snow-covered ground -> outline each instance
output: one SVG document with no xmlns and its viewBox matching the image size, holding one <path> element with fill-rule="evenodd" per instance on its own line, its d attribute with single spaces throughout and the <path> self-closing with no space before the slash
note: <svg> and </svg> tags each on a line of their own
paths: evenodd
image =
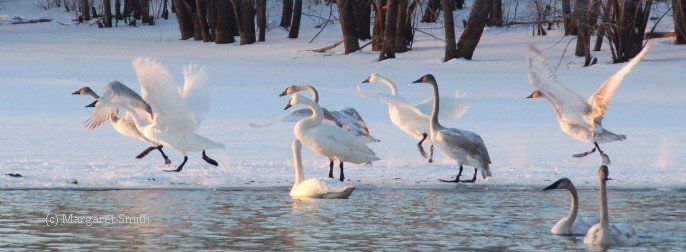
<svg viewBox="0 0 686 252">
<path fill-rule="evenodd" d="M 533 89 L 526 77 L 524 58 L 528 44 L 540 47 L 551 63 L 557 64 L 569 37 L 563 39 L 558 29 L 548 35 L 531 37 L 529 27 L 503 29 L 487 28 L 472 61 L 458 60 L 442 63 L 443 43 L 420 33 L 411 51 L 384 62 L 376 62 L 378 54 L 369 47 L 347 56 L 342 54 L 342 46 L 327 54 L 304 51 L 337 42 L 341 37 L 339 24 L 329 25 L 313 44 L 306 43 L 316 34 L 309 18 L 304 18 L 300 39 L 286 39 L 287 31 L 277 27 L 267 32 L 267 42 L 241 46 L 236 43 L 224 45 L 194 41 L 180 41 L 175 18 L 150 26 L 103 29 L 87 25 L 61 25 L 74 16 L 59 9 L 37 10 L 30 1 L 2 1 L 0 5 L 0 17 L 19 15 L 26 18 L 53 17 L 54 22 L 19 25 L 0 24 L 0 175 L 0 186 L 6 188 L 54 188 L 58 187 L 117 188 L 185 187 L 196 188 L 287 186 L 293 181 L 290 146 L 293 123 L 279 123 L 267 128 L 252 129 L 248 124 L 268 122 L 280 114 L 288 99 L 276 97 L 287 86 L 293 84 L 312 84 L 320 90 L 322 104 L 330 108 L 355 107 L 368 123 L 373 134 L 383 142 L 369 145 L 383 159 L 372 166 L 347 165 L 346 174 L 353 184 L 379 186 L 438 186 L 438 178 L 449 179 L 458 172 L 451 160 L 439 153 L 434 164 L 428 164 L 417 152 L 415 139 L 406 135 L 390 122 L 387 108 L 377 101 L 358 97 L 353 90 L 371 73 L 377 72 L 399 83 L 400 94 L 415 102 L 431 96 L 431 87 L 410 83 L 425 73 L 437 76 L 442 94 L 463 93 L 471 108 L 459 121 L 444 121 L 443 125 L 475 131 L 483 137 L 493 160 L 491 180 L 477 182 L 489 185 L 541 186 L 562 177 L 568 177 L 581 186 L 594 186 L 597 179 L 598 155 L 577 159 L 570 156 L 591 148 L 560 131 L 553 111 L 545 101 L 524 99 Z M 146 145 L 118 134 L 108 125 L 90 131 L 80 124 L 89 117 L 90 110 L 82 107 L 92 100 L 69 94 L 82 86 L 91 86 L 98 92 L 108 80 L 117 79 L 138 90 L 138 86 L 130 61 L 140 55 L 155 58 L 173 70 L 178 80 L 184 64 L 197 63 L 206 68 L 214 87 L 211 113 L 199 132 L 210 138 L 225 144 L 227 149 L 208 151 L 220 163 L 219 167 L 209 166 L 194 152 L 182 173 L 167 173 L 158 152 L 154 152 L 141 161 L 134 158 Z M 670 39 L 657 39 L 643 61 L 625 79 L 605 117 L 604 126 L 617 133 L 626 134 L 629 140 L 602 146 L 612 159 L 611 174 L 613 187 L 683 187 L 686 183 L 686 84 L 686 47 L 673 45 Z M 571 46 L 559 67 L 560 79 L 584 96 L 588 96 L 606 79 L 623 66 L 611 64 L 608 50 L 593 54 L 600 59 L 598 65 L 582 68 L 582 59 L 570 55 Z M 306 176 L 327 176 L 328 161 L 304 148 Z M 176 166 L 181 160 L 180 154 L 167 149 Z M 362 86 L 377 92 L 388 92 L 384 86 Z M 6 173 L 21 173 L 23 178 L 10 178 Z M 466 178 L 472 175 L 472 169 L 466 169 Z"/>
</svg>

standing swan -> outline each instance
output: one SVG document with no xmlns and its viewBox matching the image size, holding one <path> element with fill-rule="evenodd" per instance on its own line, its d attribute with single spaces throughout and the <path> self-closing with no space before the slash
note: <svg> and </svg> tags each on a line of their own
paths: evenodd
<svg viewBox="0 0 686 252">
<path fill-rule="evenodd" d="M 292 145 L 292 149 L 294 158 L 295 180 L 294 184 L 290 192 L 290 197 L 301 197 L 324 198 L 348 198 L 355 189 L 355 187 L 347 185 L 343 182 L 329 178 L 330 179 L 314 178 L 305 180 L 302 166 L 301 153 L 301 144 L 299 140 L 293 140 Z"/>
<path fill-rule="evenodd" d="M 324 122 L 341 127 L 354 134 L 364 143 L 380 142 L 381 141 L 370 135 L 370 131 L 367 125 L 356 110 L 352 108 L 344 108 L 337 111 L 327 110 L 326 108 L 322 108 L 324 118 Z M 314 102 L 319 103 L 319 92 L 313 87 L 308 85 L 302 86 L 291 85 L 284 90 L 279 96 L 280 97 L 295 93 L 301 91 L 309 91 L 312 95 Z M 312 116 L 312 110 L 308 108 L 304 108 L 289 113 L 288 117 L 296 117 L 299 119 Z M 333 178 L 333 174 L 334 160 L 329 159 L 329 178 Z"/>
<path fill-rule="evenodd" d="M 528 52 L 527 60 L 529 81 L 538 89 L 526 98 L 543 98 L 550 102 L 558 116 L 558 121 L 562 131 L 581 141 L 592 143 L 594 147 L 589 151 L 572 156 L 577 157 L 584 157 L 598 150 L 602 160 L 602 164 L 611 164 L 609 157 L 600 149 L 599 143 L 605 143 L 625 140 L 626 136 L 608 131 L 601 125 L 606 109 L 624 78 L 644 56 L 650 47 L 650 40 L 642 50 L 642 51 L 620 70 L 608 79 L 595 92 L 587 102 L 580 95 L 571 90 L 558 80 L 556 75 L 549 67 L 545 59 L 537 48 L 530 46 Z"/>
<path fill-rule="evenodd" d="M 373 151 L 357 138 L 354 134 L 339 127 L 327 124 L 322 124 L 323 118 L 323 112 L 320 106 L 311 100 L 299 94 L 293 94 L 284 110 L 298 104 L 303 104 L 308 106 L 312 111 L 312 116 L 301 120 L 297 122 L 294 128 L 294 133 L 297 139 L 307 146 L 313 151 L 329 158 L 339 162 L 340 172 L 340 181 L 344 181 L 343 162 L 349 162 L 359 164 L 380 160 Z"/>
<path fill-rule="evenodd" d="M 429 137 L 428 139 L 430 115 L 432 111 L 433 98 L 425 99 L 422 103 L 414 105 L 406 101 L 403 97 L 398 94 L 397 86 L 390 80 L 376 73 L 372 73 L 369 77 L 361 83 L 380 83 L 385 85 L 390 89 L 391 95 L 389 96 L 378 95 L 380 99 L 388 105 L 390 119 L 396 126 L 407 134 L 419 140 L 417 147 L 421 155 L 425 158 L 429 158 L 429 163 L 433 163 L 433 152 L 427 154 L 422 145 L 424 141 L 427 141 L 431 151 L 434 145 Z M 446 118 L 456 120 L 463 116 L 469 106 L 461 102 L 454 98 L 446 97 L 440 97 L 445 102 L 451 104 L 439 114 L 439 116 L 445 115 Z"/>
<path fill-rule="evenodd" d="M 184 156 L 184 161 L 175 169 L 166 171 L 175 172 L 180 172 L 188 159 L 187 152 L 201 151 L 203 160 L 213 165 L 218 166 L 217 162 L 206 155 L 205 151 L 209 149 L 224 148 L 224 145 L 210 140 L 194 132 L 205 118 L 209 108 L 210 93 L 208 89 L 204 70 L 191 66 L 184 69 L 184 85 L 182 91 L 178 88 L 168 70 L 156 61 L 146 58 L 138 58 L 133 61 L 133 66 L 141 86 L 141 96 L 123 84 L 116 82 L 111 82 L 105 88 L 106 90 L 102 97 L 93 103 L 96 109 L 86 123 L 88 127 L 95 128 L 111 117 L 112 113 L 121 107 L 129 112 L 136 126 L 144 136 L 154 142 L 159 143 L 177 150 Z"/>
<path fill-rule="evenodd" d="M 459 172 L 455 180 L 439 180 L 442 182 L 460 182 L 460 177 L 463 169 L 463 165 L 472 166 L 475 170 L 473 178 L 464 182 L 472 183 L 476 181 L 477 170 L 481 170 L 484 179 L 492 176 L 489 166 L 491 162 L 487 149 L 481 137 L 477 134 L 470 131 L 453 128 L 446 128 L 441 125 L 438 120 L 439 106 L 439 92 L 438 85 L 433 75 L 427 74 L 412 83 L 426 83 L 432 85 L 434 92 L 434 101 L 430 124 L 430 134 L 432 142 L 447 155 L 456 161 L 460 167 Z"/>
<path fill-rule="evenodd" d="M 562 178 L 542 190 L 562 189 L 570 191 L 571 203 L 569 213 L 558 221 L 552 228 L 550 232 L 557 235 L 585 235 L 592 225 L 598 222 L 598 218 L 581 218 L 577 219 L 577 215 L 579 202 L 578 198 L 577 191 L 572 181 L 567 178 Z"/>
<path fill-rule="evenodd" d="M 124 116 L 121 118 L 117 118 L 118 110 L 115 111 L 110 119 L 112 125 L 115 130 L 121 134 L 152 145 L 142 152 L 135 157 L 139 159 L 144 157 L 152 151 L 156 149 L 160 152 L 165 161 L 165 164 L 171 164 L 171 161 L 167 155 L 162 151 L 163 146 L 151 141 L 144 136 L 138 129 L 133 121 L 132 117 L 129 112 L 125 112 Z M 89 95 L 96 99 L 100 99 L 100 96 L 95 93 L 90 87 L 84 87 L 72 93 L 74 95 Z M 94 107 L 90 103 L 87 107 Z"/>
<path fill-rule="evenodd" d="M 609 180 L 609 171 L 607 165 L 601 165 L 598 171 L 600 182 L 600 223 L 596 224 L 589 229 L 584 239 L 584 243 L 602 246 L 636 246 L 638 243 L 638 237 L 634 229 L 630 225 L 622 223 L 614 223 L 610 224 L 609 213 L 607 202 L 606 180 Z"/>
</svg>

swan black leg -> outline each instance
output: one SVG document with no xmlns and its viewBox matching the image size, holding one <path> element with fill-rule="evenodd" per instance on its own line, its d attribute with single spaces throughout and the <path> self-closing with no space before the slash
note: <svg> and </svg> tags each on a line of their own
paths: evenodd
<svg viewBox="0 0 686 252">
<path fill-rule="evenodd" d="M 172 170 L 164 170 L 167 172 L 179 172 L 181 171 L 183 167 L 186 163 L 188 159 L 188 157 L 186 156 L 184 156 L 184 160 L 183 161 L 176 169 Z"/>
<path fill-rule="evenodd" d="M 149 147 L 136 156 L 137 159 L 140 159 L 148 155 L 151 151 L 156 149 L 156 147 Z"/>
<path fill-rule="evenodd" d="M 431 163 L 433 163 L 433 159 L 431 158 L 433 158 L 434 150 L 434 146 L 433 143 L 430 147 L 430 154 L 428 162 Z"/>
<path fill-rule="evenodd" d="M 205 151 L 203 149 L 202 154 L 202 159 L 206 161 L 208 163 L 215 166 L 218 166 L 218 163 L 214 160 L 206 155 Z"/>
<path fill-rule="evenodd" d="M 330 163 L 329 165 L 330 167 L 329 174 L 329 178 L 333 178 L 333 171 L 334 161 L 333 159 L 329 159 Z"/>
<path fill-rule="evenodd" d="M 344 181 L 345 177 L 344 178 L 344 173 L 343 162 L 341 162 L 339 163 L 340 171 L 340 176 L 339 180 L 342 181 Z"/>
<path fill-rule="evenodd" d="M 474 174 L 471 180 L 466 180 L 461 182 L 468 183 L 474 183 L 476 180 L 476 178 L 478 170 L 475 167 L 474 170 Z"/>
<path fill-rule="evenodd" d="M 445 182 L 458 183 L 460 182 L 459 178 L 460 179 L 463 169 L 463 166 L 460 166 L 459 168 L 459 172 L 455 179 L 456 180 L 445 180 L 439 179 L 440 182 Z"/>
<path fill-rule="evenodd" d="M 167 165 L 171 164 L 171 161 L 168 156 L 164 153 L 162 149 L 163 147 L 162 145 L 158 145 L 156 149 L 160 152 L 162 156 L 165 160 L 165 165 Z"/>
<path fill-rule="evenodd" d="M 596 148 L 594 148 L 589 151 L 583 152 L 585 153 L 574 154 L 573 157 L 579 158 L 584 157 L 593 153 L 596 151 Z"/>
<path fill-rule="evenodd" d="M 429 158 L 429 157 L 425 151 L 422 145 L 423 141 L 427 138 L 427 133 L 423 133 L 422 135 L 422 139 L 418 142 L 417 146 L 421 155 L 425 158 Z"/>
<path fill-rule="evenodd" d="M 597 148 L 599 153 L 601 157 L 602 163 L 604 165 L 609 165 L 611 162 L 609 158 L 600 148 L 597 142 L 594 142 L 595 148 Z"/>
</svg>

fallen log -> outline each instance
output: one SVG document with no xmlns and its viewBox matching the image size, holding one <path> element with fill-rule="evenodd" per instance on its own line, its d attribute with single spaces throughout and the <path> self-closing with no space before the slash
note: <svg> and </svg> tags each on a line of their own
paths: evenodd
<svg viewBox="0 0 686 252">
<path fill-rule="evenodd" d="M 13 21 L 9 24 L 26 24 L 33 23 L 48 22 L 52 21 L 52 19 L 42 18 L 40 19 L 35 19 L 23 20 Z"/>
</svg>

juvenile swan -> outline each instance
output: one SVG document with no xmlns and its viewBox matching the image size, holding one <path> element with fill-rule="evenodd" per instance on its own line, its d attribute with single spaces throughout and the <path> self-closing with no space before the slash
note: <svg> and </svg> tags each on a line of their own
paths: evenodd
<svg viewBox="0 0 686 252">
<path fill-rule="evenodd" d="M 640 53 L 621 69 L 611 77 L 586 101 L 579 95 L 564 85 L 557 77 L 547 64 L 545 59 L 537 48 L 530 46 L 528 52 L 527 60 L 529 81 L 538 89 L 526 98 L 543 98 L 550 102 L 558 117 L 558 121 L 562 131 L 584 142 L 592 143 L 594 147 L 589 151 L 572 156 L 577 157 L 584 157 L 598 150 L 602 160 L 602 164 L 610 164 L 610 159 L 600 148 L 599 143 L 605 143 L 625 140 L 627 136 L 613 133 L 602 127 L 602 121 L 607 107 L 621 84 L 623 79 L 645 55 L 650 45 L 650 40 Z"/>
<path fill-rule="evenodd" d="M 593 224 L 598 222 L 598 218 L 577 218 L 578 207 L 579 203 L 577 191 L 572 181 L 567 178 L 562 178 L 542 190 L 564 189 L 570 191 L 571 203 L 569 213 L 558 221 L 552 228 L 550 232 L 557 235 L 585 235 L 589 229 Z"/>
<path fill-rule="evenodd" d="M 163 146 L 150 140 L 143 135 L 136 126 L 130 113 L 125 111 L 124 116 L 121 118 L 117 117 L 118 111 L 117 108 L 111 116 L 110 120 L 112 125 L 115 130 L 121 134 L 152 145 L 153 146 L 149 147 L 136 156 L 136 158 L 140 159 L 146 156 L 152 151 L 156 149 L 160 152 L 165 161 L 165 164 L 171 164 L 171 161 L 167 155 L 162 151 Z M 100 96 L 95 93 L 90 87 L 83 87 L 71 94 L 76 95 L 89 95 L 96 99 L 100 99 Z M 90 104 L 85 107 L 94 107 Z M 104 92 L 108 92 L 107 88 Z M 110 87 L 108 84 L 106 87 Z"/>
<path fill-rule="evenodd" d="M 294 158 L 295 180 L 294 184 L 290 192 L 290 197 L 331 198 L 348 198 L 355 189 L 355 187 L 347 185 L 346 183 L 330 178 L 326 179 L 318 178 L 304 179 L 304 174 L 302 166 L 301 153 L 301 144 L 299 140 L 293 140 L 292 145 L 292 149 Z"/>
<path fill-rule="evenodd" d="M 607 205 L 607 197 L 606 184 L 609 175 L 609 171 L 607 165 L 601 165 L 598 171 L 600 182 L 600 223 L 596 224 L 589 229 L 584 239 L 584 244 L 591 244 L 601 246 L 636 246 L 638 243 L 638 237 L 634 229 L 630 225 L 622 223 L 610 223 L 608 206 Z"/>
<path fill-rule="evenodd" d="M 205 151 L 209 149 L 224 148 L 222 144 L 212 141 L 194 132 L 205 118 L 209 108 L 210 93 L 208 89 L 204 70 L 191 66 L 184 69 L 184 78 L 185 82 L 182 90 L 179 89 L 168 70 L 156 61 L 145 58 L 138 58 L 133 61 L 133 66 L 141 86 L 141 95 L 120 83 L 111 83 L 105 88 L 110 90 L 92 104 L 96 109 L 86 123 L 91 128 L 97 127 L 110 118 L 117 109 L 122 108 L 129 112 L 136 126 L 144 136 L 154 142 L 159 143 L 177 150 L 184 156 L 184 160 L 176 169 L 167 171 L 180 172 L 188 159 L 187 153 L 193 151 L 201 151 L 203 160 L 213 165 L 218 166 L 217 162 L 206 155 Z"/>
<path fill-rule="evenodd" d="M 320 106 L 311 100 L 299 94 L 293 94 L 290 99 L 284 110 L 298 104 L 303 104 L 308 106 L 312 111 L 312 116 L 301 120 L 297 122 L 294 128 L 294 133 L 297 139 L 307 146 L 313 151 L 329 158 L 340 162 L 340 180 L 344 181 L 343 162 L 349 162 L 359 164 L 371 162 L 379 160 L 375 153 L 355 136 L 354 134 L 339 127 L 327 124 L 322 124 L 323 118 L 323 112 Z"/>
<path fill-rule="evenodd" d="M 333 110 L 328 110 L 322 107 L 324 122 L 341 127 L 354 134 L 364 143 L 380 142 L 381 141 L 370 135 L 370 131 L 367 125 L 355 109 L 347 107 L 337 111 Z M 284 90 L 279 96 L 280 97 L 292 94 L 301 91 L 309 91 L 312 95 L 314 102 L 319 103 L 319 92 L 313 87 L 308 85 L 304 86 L 291 85 Z M 295 119 L 299 120 L 312 115 L 312 111 L 308 107 L 303 109 L 296 110 L 286 115 L 290 120 Z M 329 178 L 333 178 L 333 172 L 334 162 L 331 158 L 329 161 Z"/>
<path fill-rule="evenodd" d="M 419 140 L 417 146 L 420 153 L 424 158 L 429 158 L 429 163 L 433 163 L 433 144 L 430 138 L 428 138 L 430 116 L 432 111 L 434 98 L 429 98 L 418 104 L 411 104 L 398 94 L 398 90 L 395 83 L 381 75 L 373 72 L 369 77 L 361 83 L 380 83 L 385 85 L 390 89 L 391 95 L 377 95 L 380 100 L 388 105 L 390 119 L 396 126 L 407 134 Z M 442 118 L 457 120 L 465 114 L 469 106 L 461 102 L 457 99 L 448 97 L 441 97 L 442 102 L 449 105 L 444 107 L 439 116 Z M 430 147 L 431 152 L 428 156 L 422 145 L 426 141 Z"/>
<path fill-rule="evenodd" d="M 441 125 L 438 120 L 439 106 L 439 92 L 438 85 L 433 75 L 427 74 L 412 83 L 426 83 L 432 85 L 434 93 L 434 101 L 430 124 L 430 134 L 432 142 L 443 152 L 458 163 L 460 169 L 458 174 L 454 180 L 439 180 L 443 182 L 461 182 L 460 177 L 463 169 L 463 165 L 472 166 L 475 170 L 473 178 L 464 182 L 476 182 L 477 170 L 481 170 L 484 179 L 492 176 L 489 166 L 491 162 L 487 149 L 481 137 L 477 134 L 470 131 L 453 128 L 446 128 Z"/>
</svg>

